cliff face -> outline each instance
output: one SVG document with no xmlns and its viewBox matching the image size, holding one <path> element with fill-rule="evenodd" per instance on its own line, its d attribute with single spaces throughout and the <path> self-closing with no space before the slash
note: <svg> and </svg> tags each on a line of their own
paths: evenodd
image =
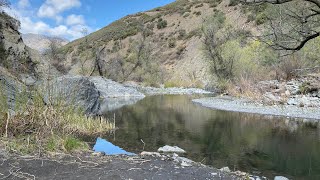
<svg viewBox="0 0 320 180">
<path fill-rule="evenodd" d="M 35 68 L 36 64 L 32 60 L 28 48 L 24 43 L 21 36 L 20 32 L 18 30 L 20 25 L 19 21 L 18 21 L 11 17 L 6 14 L 3 11 L 0 15 L 0 65 L 4 68 L 9 72 L 20 78 L 21 76 L 25 77 L 26 75 L 31 76 L 35 76 Z"/>
</svg>

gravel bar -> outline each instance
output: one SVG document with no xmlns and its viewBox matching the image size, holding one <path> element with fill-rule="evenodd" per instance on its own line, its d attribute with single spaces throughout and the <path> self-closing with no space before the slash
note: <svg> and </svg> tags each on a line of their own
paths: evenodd
<svg viewBox="0 0 320 180">
<path fill-rule="evenodd" d="M 269 106 L 256 103 L 248 100 L 242 99 L 227 96 L 225 97 L 212 97 L 197 99 L 192 100 L 193 102 L 202 106 L 214 109 L 229 111 L 238 112 L 250 113 L 267 115 L 284 116 L 290 118 L 300 118 L 312 120 L 320 120 L 320 109 L 312 107 L 300 107 L 291 105 L 279 105 Z"/>
</svg>

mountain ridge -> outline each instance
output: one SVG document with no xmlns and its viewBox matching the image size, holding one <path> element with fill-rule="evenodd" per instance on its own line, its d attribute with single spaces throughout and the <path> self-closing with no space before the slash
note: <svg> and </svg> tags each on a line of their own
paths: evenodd
<svg viewBox="0 0 320 180">
<path fill-rule="evenodd" d="M 31 48 L 43 53 L 44 52 L 48 49 L 50 48 L 50 44 L 53 42 L 59 47 L 66 45 L 66 44 L 70 42 L 66 39 L 59 37 L 54 37 L 38 34 L 29 33 L 25 34 L 22 34 L 22 37 L 25 43 L 25 44 Z"/>
</svg>

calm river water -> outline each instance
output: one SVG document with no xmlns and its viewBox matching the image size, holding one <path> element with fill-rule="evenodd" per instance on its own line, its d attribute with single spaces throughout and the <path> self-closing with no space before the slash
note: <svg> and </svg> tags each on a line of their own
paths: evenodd
<svg viewBox="0 0 320 180">
<path fill-rule="evenodd" d="M 208 109 L 192 103 L 191 100 L 200 96 L 188 96 L 166 95 L 164 96 L 155 96 L 147 97 L 134 105 L 126 106 L 120 109 L 106 113 L 108 117 L 116 116 L 116 125 L 119 129 L 113 134 L 104 138 L 128 151 L 138 153 L 143 151 L 143 144 L 141 138 L 145 143 L 144 151 L 155 151 L 160 147 L 166 145 L 175 145 L 181 147 L 187 151 L 186 157 L 199 162 L 219 168 L 227 166 L 233 170 L 242 170 L 256 175 L 263 176 L 273 179 L 274 176 L 280 175 L 296 179 L 320 179 L 320 128 L 312 125 L 297 123 L 288 119 L 242 113 L 230 112 Z"/>
</svg>

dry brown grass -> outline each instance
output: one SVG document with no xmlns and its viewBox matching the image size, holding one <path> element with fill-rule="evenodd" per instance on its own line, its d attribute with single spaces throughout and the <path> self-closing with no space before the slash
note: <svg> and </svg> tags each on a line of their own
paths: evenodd
<svg viewBox="0 0 320 180">
<path fill-rule="evenodd" d="M 257 83 L 251 79 L 249 79 L 241 77 L 241 78 L 238 79 L 236 84 L 229 84 L 227 87 L 227 92 L 231 94 L 230 95 L 238 97 L 245 97 L 254 100 L 260 100 L 262 96 L 263 93 L 261 92 L 257 86 Z"/>
<path fill-rule="evenodd" d="M 73 107 L 67 107 L 61 104 L 53 106 L 45 104 L 40 93 L 35 91 L 32 95 L 32 103 L 28 97 L 28 93 L 21 95 L 16 103 L 15 114 L 9 114 L 8 106 L 4 105 L 1 107 L 0 128 L 0 137 L 10 150 L 28 153 L 33 153 L 36 151 L 57 150 L 68 151 L 74 148 L 83 148 L 88 149 L 88 146 L 83 145 L 86 143 L 80 141 L 79 138 L 84 137 L 94 137 L 106 133 L 115 128 L 113 123 L 104 118 L 87 117 L 84 112 L 77 108 Z M 6 99 L 4 93 L 1 93 L 2 97 L 1 99 Z M 59 148 L 52 148 L 54 142 L 54 147 L 59 146 Z"/>
</svg>

